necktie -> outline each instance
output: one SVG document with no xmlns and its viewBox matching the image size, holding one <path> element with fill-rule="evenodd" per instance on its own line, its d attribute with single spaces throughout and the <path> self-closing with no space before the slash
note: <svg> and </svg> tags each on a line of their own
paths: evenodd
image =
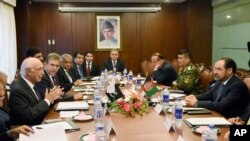
<svg viewBox="0 0 250 141">
<path fill-rule="evenodd" d="M 90 76 L 91 69 L 90 68 L 90 63 L 88 63 L 87 68 L 87 76 Z"/>
<path fill-rule="evenodd" d="M 66 71 L 66 75 L 70 82 L 71 84 L 73 82 L 71 77 L 68 71 L 66 69 L 65 73 Z"/>
<path fill-rule="evenodd" d="M 53 82 L 53 85 L 56 86 L 58 85 L 58 83 L 57 79 L 53 76 L 52 78 Z"/>
<path fill-rule="evenodd" d="M 116 61 L 114 59 L 113 63 L 113 67 L 116 68 Z"/>
<path fill-rule="evenodd" d="M 35 95 L 38 101 L 41 99 L 40 94 L 36 86 L 33 87 L 35 94 Z"/>
<path fill-rule="evenodd" d="M 222 94 L 222 92 L 224 88 L 224 86 L 225 86 L 222 82 L 219 88 L 216 93 L 216 97 L 215 101 L 218 101 Z"/>
<path fill-rule="evenodd" d="M 81 77 L 82 79 L 84 77 L 82 69 L 79 65 L 78 67 L 78 70 L 79 74 Z"/>
</svg>

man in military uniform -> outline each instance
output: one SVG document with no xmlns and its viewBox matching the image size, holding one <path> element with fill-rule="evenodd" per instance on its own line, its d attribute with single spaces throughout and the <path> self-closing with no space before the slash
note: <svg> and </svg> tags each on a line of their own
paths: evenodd
<svg viewBox="0 0 250 141">
<path fill-rule="evenodd" d="M 178 53 L 178 62 L 180 67 L 179 72 L 177 78 L 177 80 L 173 82 L 173 86 L 176 88 L 184 91 L 184 93 L 189 94 L 193 93 L 194 94 L 198 94 L 202 92 L 200 80 L 200 75 L 198 70 L 195 65 L 193 65 L 190 58 L 190 54 L 188 50 L 184 49 Z"/>
</svg>

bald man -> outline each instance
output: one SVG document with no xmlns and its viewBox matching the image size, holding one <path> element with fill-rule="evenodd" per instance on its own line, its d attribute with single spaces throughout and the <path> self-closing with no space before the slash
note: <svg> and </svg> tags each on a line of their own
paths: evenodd
<svg viewBox="0 0 250 141">
<path fill-rule="evenodd" d="M 23 124 L 32 125 L 36 125 L 41 123 L 47 114 L 50 109 L 50 105 L 56 100 L 60 98 L 62 94 L 62 90 L 58 87 L 55 87 L 50 90 L 50 92 L 46 91 L 43 99 L 42 96 L 43 94 L 39 93 L 39 92 L 36 87 L 36 83 L 41 81 L 42 77 L 44 74 L 43 64 L 42 63 L 39 59 L 35 58 L 26 58 L 22 63 L 20 72 L 21 76 L 16 82 L 11 85 L 10 100 L 9 98 L 10 108 L 10 113 L 12 124 L 17 125 Z"/>
</svg>

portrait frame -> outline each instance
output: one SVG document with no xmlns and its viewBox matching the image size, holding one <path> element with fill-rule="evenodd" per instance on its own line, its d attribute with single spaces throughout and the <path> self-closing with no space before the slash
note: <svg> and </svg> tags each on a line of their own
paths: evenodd
<svg viewBox="0 0 250 141">
<path fill-rule="evenodd" d="M 96 51 L 108 51 L 114 49 L 121 51 L 122 50 L 121 33 L 122 33 L 121 26 L 121 20 L 122 22 L 121 14 L 117 14 L 113 13 L 112 14 L 108 13 L 103 13 L 105 14 L 96 14 L 94 19 L 95 27 L 94 25 L 95 37 Z"/>
</svg>

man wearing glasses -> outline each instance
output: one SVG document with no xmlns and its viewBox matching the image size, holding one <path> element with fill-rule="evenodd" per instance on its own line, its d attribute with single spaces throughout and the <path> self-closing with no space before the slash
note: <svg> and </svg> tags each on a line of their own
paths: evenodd
<svg viewBox="0 0 250 141">
<path fill-rule="evenodd" d="M 42 62 L 36 58 L 29 57 L 31 58 L 26 58 L 22 63 L 20 71 L 21 76 L 16 82 L 11 85 L 10 97 L 9 101 L 10 105 L 10 114 L 11 120 L 13 125 L 19 125 L 23 124 L 32 125 L 40 124 L 41 123 L 48 112 L 50 108 L 50 106 L 53 102 L 61 97 L 62 93 L 61 89 L 58 87 L 54 87 L 50 91 L 46 90 L 44 93 L 40 93 L 36 85 L 39 81 L 40 82 L 44 74 L 44 71 Z"/>
</svg>

